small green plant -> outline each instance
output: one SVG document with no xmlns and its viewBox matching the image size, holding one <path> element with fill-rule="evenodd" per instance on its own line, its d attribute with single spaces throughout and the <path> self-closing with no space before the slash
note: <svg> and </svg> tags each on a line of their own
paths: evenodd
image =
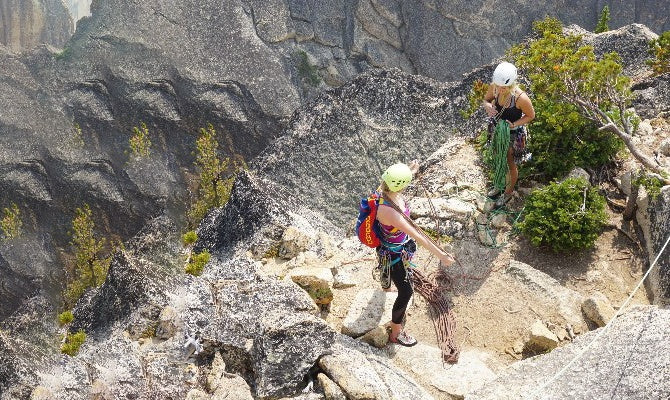
<svg viewBox="0 0 670 400">
<path fill-rule="evenodd" d="M 205 265 L 209 262 L 211 256 L 207 249 L 203 251 L 192 255 L 190 260 L 188 264 L 185 269 L 185 273 L 186 272 L 194 276 L 197 276 L 201 275 Z"/>
<path fill-rule="evenodd" d="M 265 252 L 262 257 L 267 259 L 278 258 L 281 247 L 281 241 L 277 241 L 273 243 L 272 243 Z"/>
<path fill-rule="evenodd" d="M 77 147 L 84 147 L 85 143 L 83 137 L 82 130 L 79 124 L 78 123 L 74 123 L 73 125 L 72 140 Z"/>
<path fill-rule="evenodd" d="M 145 123 L 141 122 L 139 127 L 133 127 L 132 135 L 129 141 L 129 143 L 132 155 L 137 158 L 141 158 L 148 157 L 150 154 L 151 141 L 150 141 L 148 129 Z"/>
<path fill-rule="evenodd" d="M 298 63 L 297 67 L 299 76 L 305 80 L 312 86 L 314 87 L 318 86 L 321 81 L 321 79 L 318 73 L 317 67 L 311 64 L 308 56 L 306 52 L 301 50 L 297 52 Z"/>
<path fill-rule="evenodd" d="M 65 294 L 66 302 L 71 305 L 75 303 L 84 292 L 88 288 L 100 286 L 106 279 L 108 269 L 111 262 L 111 257 L 101 257 L 102 251 L 105 246 L 105 239 L 96 239 L 94 232 L 95 225 L 92 218 L 92 212 L 87 203 L 81 208 L 77 208 L 75 217 L 72 222 L 71 241 L 74 251 L 73 279 L 67 286 Z"/>
<path fill-rule="evenodd" d="M 468 101 L 468 107 L 464 110 L 459 110 L 464 119 L 468 119 L 473 114 L 480 108 L 484 98 L 489 88 L 489 84 L 485 83 L 480 80 L 473 81 L 473 85 L 467 97 Z"/>
<path fill-rule="evenodd" d="M 298 285 L 302 287 L 315 302 L 316 304 L 323 305 L 329 304 L 333 299 L 333 293 L 331 289 L 327 285 L 317 286 L 308 286 Z"/>
<path fill-rule="evenodd" d="M 152 338 L 156 336 L 156 332 L 158 328 L 159 324 L 159 322 L 153 322 L 144 329 L 140 335 L 140 338 Z"/>
<path fill-rule="evenodd" d="M 74 319 L 73 313 L 70 310 L 66 310 L 58 315 L 58 321 L 61 327 L 68 324 L 71 323 Z"/>
<path fill-rule="evenodd" d="M 633 180 L 631 184 L 644 187 L 650 199 L 654 200 L 660 195 L 662 187 L 665 185 L 659 178 L 643 173 L 639 173 Z"/>
<path fill-rule="evenodd" d="M 188 213 L 191 225 L 197 225 L 211 208 L 220 207 L 226 204 L 230 196 L 231 191 L 237 172 L 244 167 L 243 163 L 238 163 L 227 158 L 223 159 L 219 158 L 218 153 L 218 142 L 216 138 L 216 131 L 210 123 L 207 128 L 202 128 L 199 136 L 196 142 L 196 165 L 200 171 L 199 178 L 199 185 L 196 198 Z"/>
<path fill-rule="evenodd" d="M 182 242 L 184 246 L 188 246 L 192 245 L 197 241 L 198 237 L 195 231 L 188 231 L 182 235 Z"/>
<path fill-rule="evenodd" d="M 55 58 L 58 60 L 65 60 L 69 58 L 71 56 L 72 52 L 71 48 L 67 47 L 64 48 L 64 49 L 55 55 Z"/>
<path fill-rule="evenodd" d="M 604 32 L 609 31 L 609 27 L 608 25 L 610 18 L 610 13 L 609 8 L 606 4 L 602 10 L 599 17 L 597 24 L 595 28 L 595 33 L 600 33 Z"/>
<path fill-rule="evenodd" d="M 529 195 L 525 204 L 525 218 L 519 225 L 520 230 L 536 246 L 547 245 L 555 251 L 563 251 L 584 249 L 592 247 L 607 219 L 607 215 L 605 211 L 605 200 L 594 187 L 590 187 L 583 178 L 569 178 L 562 182 L 554 182 L 541 189 L 536 190 Z"/>
<path fill-rule="evenodd" d="M 9 240 L 14 239 L 20 236 L 22 232 L 22 224 L 19 207 L 13 202 L 10 207 L 3 209 L 3 217 L 0 221 L 0 227 L 2 231 L 2 240 Z"/>
<path fill-rule="evenodd" d="M 670 31 L 665 31 L 657 38 L 650 42 L 648 51 L 651 56 L 652 54 L 652 59 L 647 60 L 646 62 L 653 70 L 654 74 L 659 75 L 670 71 Z"/>
<path fill-rule="evenodd" d="M 65 342 L 61 346 L 61 352 L 71 356 L 75 356 L 78 352 L 81 345 L 85 342 L 86 338 L 86 333 L 81 330 L 74 334 L 69 334 L 69 332 L 65 338 Z"/>
</svg>

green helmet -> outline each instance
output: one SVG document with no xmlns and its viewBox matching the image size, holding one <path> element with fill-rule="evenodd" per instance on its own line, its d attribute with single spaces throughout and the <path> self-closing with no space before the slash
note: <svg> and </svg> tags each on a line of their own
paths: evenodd
<svg viewBox="0 0 670 400">
<path fill-rule="evenodd" d="M 388 167 L 386 171 L 382 174 L 382 178 L 392 192 L 397 192 L 403 189 L 411 183 L 412 177 L 412 173 L 410 169 L 406 164 L 402 163 L 398 163 Z"/>
</svg>

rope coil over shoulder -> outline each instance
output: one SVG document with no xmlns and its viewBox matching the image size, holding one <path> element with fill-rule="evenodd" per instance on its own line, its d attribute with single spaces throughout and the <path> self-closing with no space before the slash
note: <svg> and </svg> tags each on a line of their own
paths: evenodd
<svg viewBox="0 0 670 400">
<path fill-rule="evenodd" d="M 494 171 L 493 184 L 496 189 L 503 191 L 506 185 L 506 176 L 509 171 L 509 167 L 507 163 L 507 154 L 509 149 L 510 137 L 510 133 L 509 124 L 503 120 L 499 120 L 496 126 L 492 142 L 492 150 L 494 161 Z"/>
</svg>

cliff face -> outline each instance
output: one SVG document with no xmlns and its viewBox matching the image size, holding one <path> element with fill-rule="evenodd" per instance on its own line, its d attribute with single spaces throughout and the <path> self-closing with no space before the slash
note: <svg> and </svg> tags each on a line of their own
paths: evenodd
<svg viewBox="0 0 670 400">
<path fill-rule="evenodd" d="M 61 52 L 44 45 L 18 56 L 0 47 L 0 66 L 5 76 L 0 83 L 0 207 L 18 204 L 26 227 L 22 241 L 0 247 L 0 253 L 19 281 L 11 298 L 28 295 L 41 287 L 59 288 L 61 261 L 57 255 L 67 248 L 68 232 L 75 208 L 90 204 L 100 230 L 126 238 L 134 234 L 151 218 L 165 209 L 179 220 L 189 201 L 188 182 L 194 171 L 193 154 L 198 129 L 213 123 L 224 153 L 252 160 L 289 125 L 289 116 L 308 99 L 313 99 L 330 86 L 341 86 L 362 71 L 378 66 L 396 66 L 404 72 L 420 73 L 441 79 L 456 76 L 473 65 L 486 63 L 529 29 L 531 20 L 553 12 L 569 23 L 596 20 L 598 9 L 575 2 L 549 6 L 519 2 L 506 18 L 499 13 L 497 4 L 478 7 L 455 1 L 450 9 L 436 2 L 354 1 L 188 1 L 179 2 L 110 0 L 92 2 L 92 15 L 79 21 L 77 32 Z M 470 81 L 428 87 L 423 77 L 410 84 L 394 81 L 393 74 L 379 83 L 391 97 L 377 101 L 380 90 L 364 86 L 373 99 L 351 86 L 322 95 L 334 103 L 350 101 L 361 105 L 362 112 L 348 108 L 345 117 L 334 117 L 339 126 L 318 125 L 324 132 L 341 128 L 345 143 L 330 140 L 328 150 L 346 147 L 358 156 L 400 156 L 406 141 L 416 146 L 410 152 L 416 156 L 444 135 L 435 122 L 439 119 L 455 131 L 462 129 L 458 110 Z M 418 125 L 398 134 L 401 140 L 380 132 L 354 143 L 349 133 L 378 121 L 404 127 L 401 115 L 394 115 L 396 102 L 416 102 L 415 93 L 399 93 L 395 83 L 407 90 L 428 90 L 436 103 L 429 109 L 414 108 Z M 268 163 L 282 171 L 281 182 L 313 183 L 307 175 L 319 170 L 324 183 L 338 175 L 333 166 L 340 162 L 341 155 L 321 152 L 294 165 L 266 154 Z M 129 133 L 143 122 L 147 124 L 153 145 L 151 155 L 141 160 L 129 157 Z M 356 175 L 335 193 L 336 207 L 345 210 L 344 188 L 357 193 L 369 176 Z M 397 147 L 390 155 L 381 145 L 367 153 L 363 147 L 368 140 L 391 137 Z M 316 138 L 307 138 L 313 147 L 296 147 L 304 157 L 324 144 Z M 3 19 L 19 7 L 3 1 Z M 375 73 L 361 79 L 378 82 Z M 368 165 L 371 177 L 378 166 Z M 303 123 L 299 112 L 293 120 Z"/>
<path fill-rule="evenodd" d="M 13 50 L 30 49 L 41 43 L 62 47 L 70 38 L 73 32 L 73 24 L 68 11 L 60 0 L 3 0 L 0 4 L 0 42 Z"/>
</svg>

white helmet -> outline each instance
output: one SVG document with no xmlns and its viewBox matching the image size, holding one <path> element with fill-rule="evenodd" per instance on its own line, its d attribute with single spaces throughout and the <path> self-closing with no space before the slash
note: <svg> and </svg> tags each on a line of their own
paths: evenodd
<svg viewBox="0 0 670 400">
<path fill-rule="evenodd" d="M 508 62 L 501 62 L 495 69 L 493 73 L 492 82 L 499 86 L 509 86 L 515 83 L 517 78 L 517 68 L 512 64 Z"/>
</svg>

